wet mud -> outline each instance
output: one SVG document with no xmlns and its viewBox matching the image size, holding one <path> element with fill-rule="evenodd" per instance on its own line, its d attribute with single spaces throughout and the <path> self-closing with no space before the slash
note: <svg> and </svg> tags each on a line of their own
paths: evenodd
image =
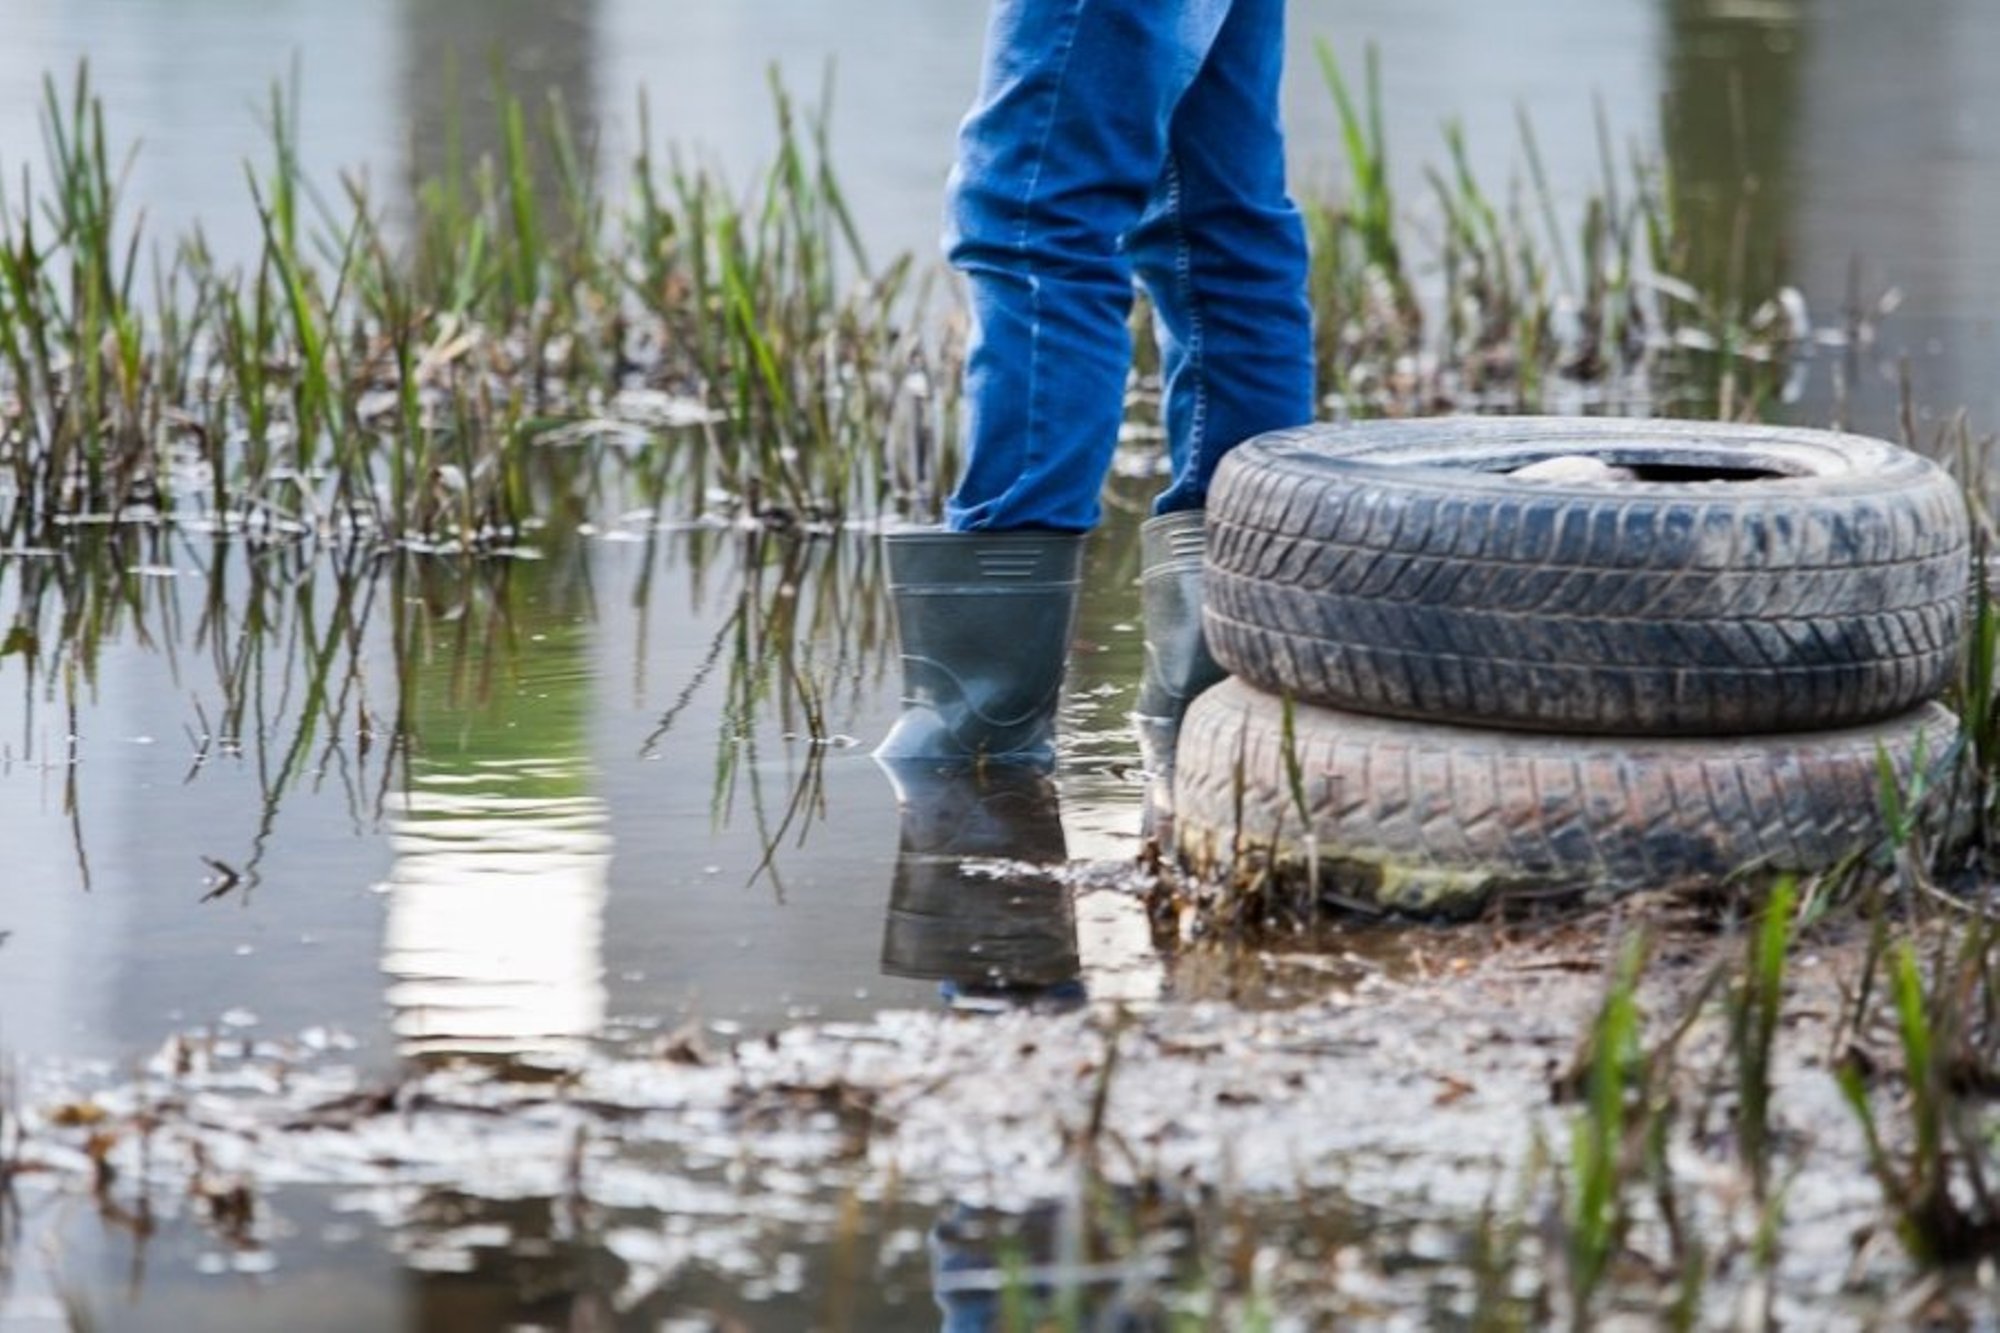
<svg viewBox="0 0 2000 1333">
<path fill-rule="evenodd" d="M 1889 1233 L 1861 1135 L 1835 1084 L 1843 997 L 1866 941 L 1833 935 L 1799 950 L 1784 1005 L 1772 1097 L 1785 1186 L 1773 1263 L 1754 1258 L 1762 1215 L 1736 1151 L 1726 1018 L 1706 980 L 1741 944 L 1681 903 L 1663 900 L 1629 912 L 1467 931 L 1377 934 L 1342 954 L 1337 932 L 1304 949 L 1231 950 L 1226 968 L 1193 951 L 1170 965 L 1182 1001 L 1165 1005 L 971 1003 L 732 1038 L 726 1025 L 691 1025 L 644 1048 L 569 1062 L 528 1080 L 517 1067 L 454 1063 L 373 1079 L 325 1031 L 288 1039 L 219 1032 L 173 1038 L 136 1078 L 78 1068 L 35 1075 L 8 1143 L 12 1188 L 31 1203 L 58 1194 L 107 1218 L 192 1214 L 218 1264 L 259 1275 L 290 1197 L 320 1196 L 430 1270 L 476 1272 L 507 1228 L 451 1218 L 515 1204 L 566 1213 L 618 1280 L 597 1294 L 614 1313 L 656 1309 L 662 1291 L 683 1300 L 704 1281 L 734 1285 L 707 1326 L 779 1327 L 771 1254 L 852 1251 L 862 1270 L 894 1270 L 914 1313 L 929 1296 L 1067 1289 L 1138 1311 L 1284 1309 L 1283 1327 L 1410 1327 L 1471 1320 L 1476 1311 L 1560 1309 L 1545 1285 L 1565 1264 L 1559 1223 L 1587 1044 L 1621 940 L 1650 931 L 1652 960 L 1638 994 L 1649 1044 L 1676 1047 L 1656 1094 L 1676 1100 L 1666 1148 L 1679 1229 L 1705 1237 L 1710 1267 L 1690 1299 L 1664 1216 L 1636 1213 L 1601 1313 L 1648 1323 L 1689 1298 L 1708 1326 L 1757 1308 L 1798 1327 L 1871 1328 L 1913 1299 L 1972 1318 L 1990 1296 L 1985 1268 L 1912 1294 L 1912 1272 Z M 948 1270 L 895 1261 L 918 1225 L 937 1238 L 983 1234 L 1002 1218 L 1005 1244 L 956 1252 Z M 1068 1217 L 1073 1236 L 1037 1278 L 1022 1219 Z M 1253 956 L 1259 990 L 1288 977 L 1297 1001 L 1280 1009 L 1232 1003 Z"/>
</svg>

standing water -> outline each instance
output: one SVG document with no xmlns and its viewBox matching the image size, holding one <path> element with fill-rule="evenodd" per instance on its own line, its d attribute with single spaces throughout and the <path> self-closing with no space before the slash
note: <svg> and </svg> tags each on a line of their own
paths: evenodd
<svg viewBox="0 0 2000 1333">
<path fill-rule="evenodd" d="M 940 978 L 1028 981 L 1151 1003 L 1227 994 L 1252 1007 L 1275 998 L 1197 974 L 1155 951 L 1137 891 L 1141 782 L 1125 720 L 1139 671 L 1136 525 L 1155 480 L 1141 458 L 1120 477 L 1092 561 L 1065 710 L 1059 810 L 1026 793 L 1010 842 L 936 874 L 914 868 L 939 845 L 899 823 L 895 786 L 867 757 L 896 708 L 879 554 L 865 524 L 808 538 L 653 517 L 620 501 L 500 559 L 399 561 L 349 570 L 168 531 L 77 532 L 75 551 L 0 554 L 0 846 L 0 1036 L 19 1098 L 118 1078 L 185 1034 L 283 1043 L 373 1076 L 471 1061 L 545 1081 L 582 1065 L 941 1005 Z M 1394 166 L 1413 217 L 1436 226 L 1421 168 L 1444 160 L 1443 124 L 1463 121 L 1476 171 L 1502 182 L 1526 173 L 1517 115 L 1529 124 L 1558 209 L 1602 186 L 1604 149 L 1663 155 L 1684 193 L 1705 280 L 1750 299 L 1793 283 L 1820 329 L 1868 328 L 1866 342 L 1822 340 L 1789 411 L 1897 430 L 1896 380 L 1907 373 L 1920 433 L 1963 406 L 1981 429 L 1999 423 L 2000 94 L 1981 63 L 2000 43 L 2000 12 L 1978 0 L 1939 0 L 1908 12 L 1859 0 L 1818 3 L 1311 0 L 1293 5 L 1291 120 L 1299 190 L 1337 193 L 1345 167 L 1312 44 L 1326 38 L 1351 70 L 1377 48 Z M 437 167 L 462 107 L 471 154 L 492 148 L 480 107 L 493 60 L 518 92 L 556 91 L 620 183 L 644 102 L 656 134 L 747 182 L 773 151 L 768 70 L 807 90 L 831 70 L 834 152 L 871 256 L 931 252 L 953 128 L 975 77 L 982 7 L 922 0 L 751 0 L 662 7 L 628 0 L 361 0 L 245 7 L 206 0 L 15 0 L 0 53 L 0 177 L 39 169 L 41 80 L 87 61 L 113 133 L 139 141 L 124 188 L 156 240 L 200 227 L 226 263 L 258 244 L 241 165 L 265 152 L 259 117 L 275 81 L 296 89 L 305 171 L 330 191 L 344 169 L 388 186 Z M 728 1154 L 707 1144 L 654 1164 L 657 1187 L 595 1194 L 587 1226 L 557 1184 L 509 1179 L 502 1144 L 488 1177 L 411 1180 L 402 1197 L 308 1170 L 261 1192 L 255 1225 L 233 1234 L 222 1203 L 143 1220 L 47 1197 L 4 1225 L 0 1328 L 119 1328 L 936 1327 L 931 1289 L 965 1218 L 932 1204 L 873 1199 L 863 1240 L 808 1180 L 752 1228 L 736 1225 Z M 950 929 L 951 884 L 992 906 L 996 944 Z"/>
</svg>

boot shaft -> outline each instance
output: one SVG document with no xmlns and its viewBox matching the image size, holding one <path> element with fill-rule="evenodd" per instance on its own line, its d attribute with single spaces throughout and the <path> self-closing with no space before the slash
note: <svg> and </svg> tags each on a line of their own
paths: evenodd
<svg viewBox="0 0 2000 1333">
<path fill-rule="evenodd" d="M 1164 719 L 1174 726 L 1193 697 L 1219 681 L 1225 674 L 1209 652 L 1202 628 L 1202 569 L 1205 545 L 1204 513 L 1199 510 L 1187 510 L 1151 518 L 1141 528 L 1141 593 L 1145 649 L 1144 673 L 1135 712 L 1142 718 Z"/>
<path fill-rule="evenodd" d="M 1146 785 L 1141 837 L 1171 846 L 1174 777 L 1177 745 L 1182 717 L 1193 698 L 1226 676 L 1208 650 L 1203 629 L 1203 563 L 1205 556 L 1205 514 L 1199 510 L 1184 510 L 1151 518 L 1141 528 L 1141 596 L 1144 630 L 1144 670 L 1133 715 Z"/>
</svg>

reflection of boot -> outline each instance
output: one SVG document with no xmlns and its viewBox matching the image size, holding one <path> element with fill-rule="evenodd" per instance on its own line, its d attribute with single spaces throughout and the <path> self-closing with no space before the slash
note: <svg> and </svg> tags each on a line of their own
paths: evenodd
<svg viewBox="0 0 2000 1333">
<path fill-rule="evenodd" d="M 1031 766 L 990 764 L 945 771 L 929 764 L 886 764 L 902 807 L 901 843 L 884 934 L 882 964 L 887 975 L 945 981 L 954 994 L 1037 1000 L 1080 998 L 1078 953 L 1069 890 L 1057 873 L 1067 854 L 1055 790 L 1048 777 Z M 1010 864 L 990 867 L 967 866 L 983 858 Z"/>
<path fill-rule="evenodd" d="M 1055 715 L 1076 608 L 1083 539 L 1080 534 L 1036 531 L 956 533 L 929 530 L 891 534 L 884 538 L 904 672 L 904 712 L 876 752 L 884 760 L 962 761 L 975 758 L 1045 764 L 1054 762 Z"/>
<path fill-rule="evenodd" d="M 1140 743 L 1142 765 L 1148 776 L 1146 819 L 1149 833 L 1170 840 L 1175 747 L 1182 719 L 1191 700 L 1227 675 L 1209 652 L 1202 629 L 1202 565 L 1204 549 L 1204 513 L 1190 509 L 1151 518 L 1141 528 L 1141 596 L 1144 625 L 1145 667 L 1134 715 Z"/>
</svg>

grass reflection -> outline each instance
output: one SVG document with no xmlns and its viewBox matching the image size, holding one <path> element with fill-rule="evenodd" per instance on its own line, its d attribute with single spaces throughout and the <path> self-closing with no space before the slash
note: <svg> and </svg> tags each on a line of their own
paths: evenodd
<svg viewBox="0 0 2000 1333">
<path fill-rule="evenodd" d="M 89 797 L 106 786 L 79 781 L 84 754 L 115 740 L 103 689 L 146 696 L 155 741 L 185 746 L 184 784 L 248 780 L 256 799 L 208 832 L 209 900 L 245 902 L 260 889 L 290 803 L 331 795 L 357 835 L 389 827 L 402 837 L 434 793 L 555 802 L 576 799 L 598 757 L 589 741 L 590 677 L 602 667 L 592 640 L 606 613 L 591 571 L 612 550 L 632 574 L 623 615 L 639 626 L 631 672 L 640 700 L 656 689 L 666 703 L 622 757 L 711 764 L 714 823 L 751 820 L 765 851 L 751 878 L 778 880 L 780 852 L 804 839 L 825 812 L 824 761 L 872 699 L 886 668 L 886 617 L 876 545 L 863 535 L 648 527 L 644 548 L 552 537 L 545 558 L 492 559 L 320 552 L 173 527 L 83 528 L 63 550 L 19 550 L 0 557 L 0 683 L 20 689 L 17 725 L 0 743 L 0 763 L 58 774 L 80 881 L 91 880 Z M 683 680 L 663 676 L 650 625 L 674 638 L 696 623 L 708 638 Z"/>
<path fill-rule="evenodd" d="M 657 759 L 680 736 L 692 713 L 716 726 L 711 816 L 720 826 L 746 806 L 765 850 L 751 881 L 769 877 L 781 894 L 777 857 L 787 843 L 802 840 L 825 811 L 825 760 L 829 750 L 853 743 L 839 725 L 859 708 L 883 675 L 889 639 L 882 564 L 877 544 L 856 533 L 827 537 L 802 533 L 741 529 L 721 534 L 686 532 L 672 538 L 691 579 L 693 608 L 698 614 L 717 602 L 725 608 L 696 665 L 642 743 L 641 756 Z M 764 749 L 774 737 L 788 748 L 779 789 L 773 792 Z M 656 560 L 649 559 L 634 594 L 644 620 L 652 595 Z M 720 702 L 711 713 L 700 707 L 718 671 Z"/>
<path fill-rule="evenodd" d="M 19 672 L 21 733 L 8 747 L 9 761 L 62 770 L 81 877 L 90 882 L 78 758 L 93 734 L 107 658 L 115 648 L 134 648 L 169 680 L 168 692 L 185 699 L 182 716 L 147 720 L 185 742 L 189 756 L 186 783 L 222 764 L 253 772 L 259 797 L 255 828 L 246 850 L 214 849 L 215 897 L 253 891 L 284 800 L 302 784 L 338 786 L 357 824 L 378 804 L 396 746 L 395 701 L 371 690 L 361 664 L 385 595 L 367 565 L 323 561 L 286 549 L 251 550 L 239 541 L 169 529 L 95 529 L 58 550 L 17 551 L 0 558 L 0 604 L 9 611 L 0 672 Z"/>
</svg>

